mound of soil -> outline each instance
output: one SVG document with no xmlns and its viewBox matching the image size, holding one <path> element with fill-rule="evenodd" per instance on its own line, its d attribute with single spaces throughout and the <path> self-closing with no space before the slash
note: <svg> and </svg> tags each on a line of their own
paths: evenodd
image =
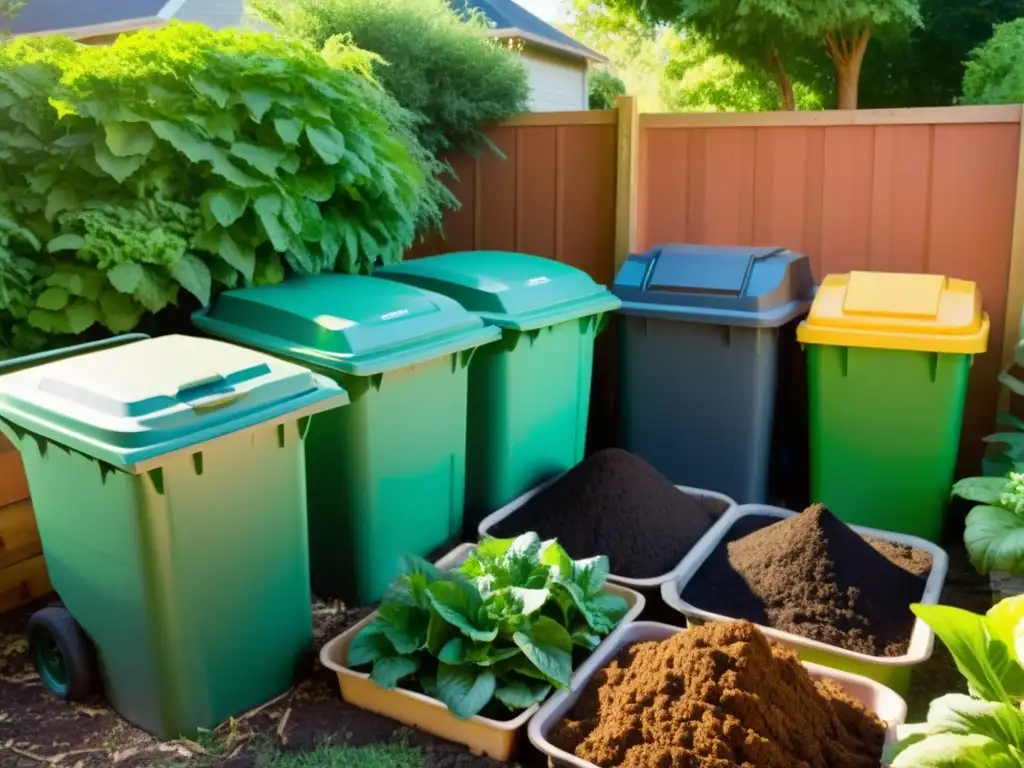
<svg viewBox="0 0 1024 768">
<path fill-rule="evenodd" d="M 890 542 L 866 540 L 821 505 L 813 505 L 799 515 L 781 521 L 764 515 L 742 518 L 683 590 L 683 599 L 695 606 L 725 616 L 747 620 L 866 655 L 892 657 L 906 654 L 915 619 L 908 606 L 921 599 L 932 564 L 929 554 Z"/>
<path fill-rule="evenodd" d="M 671 571 L 725 510 L 724 503 L 683 494 L 663 475 L 642 459 L 621 449 L 608 449 L 590 456 L 489 531 L 492 536 L 511 537 L 534 530 L 544 539 L 556 538 L 575 559 L 604 554 L 609 557 L 612 573 L 629 578 L 653 578 Z"/>
<path fill-rule="evenodd" d="M 749 622 L 715 622 L 681 633 L 665 641 L 638 643 L 625 649 L 613 663 L 597 674 L 551 738 L 556 746 L 598 766 L 716 768 L 878 768 L 886 726 L 833 682 L 812 679 L 794 652 L 773 645 Z"/>
</svg>

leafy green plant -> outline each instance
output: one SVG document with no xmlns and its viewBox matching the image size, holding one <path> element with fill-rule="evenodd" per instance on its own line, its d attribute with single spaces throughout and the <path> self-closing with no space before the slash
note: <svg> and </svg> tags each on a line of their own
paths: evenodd
<svg viewBox="0 0 1024 768">
<path fill-rule="evenodd" d="M 17 39 L 0 48 L 0 219 L 4 232 L 0 254 L 0 349 L 17 353 L 96 326 L 115 333 L 132 329 L 146 315 L 177 303 L 183 291 L 205 304 L 217 289 L 281 281 L 287 269 L 303 275 L 324 271 L 369 272 L 375 264 L 399 261 L 423 222 L 440 223 L 442 209 L 455 200 L 436 178 L 443 166 L 416 141 L 415 120 L 372 80 L 373 56 L 340 38 L 329 40 L 321 54 L 303 44 L 264 34 L 212 30 L 200 25 L 171 24 L 167 28 L 120 37 L 113 46 L 78 46 L 67 38 Z"/>
<path fill-rule="evenodd" d="M 992 37 L 972 51 L 966 64 L 963 81 L 963 104 L 987 104 L 1020 103 L 1024 98 L 1024 18 L 1019 18 L 996 26 Z"/>
<path fill-rule="evenodd" d="M 425 693 L 442 701 L 460 719 L 478 714 L 495 699 L 508 710 L 522 710 L 544 699 L 552 688 L 569 688 L 574 647 L 592 651 L 628 611 L 624 600 L 601 590 L 609 573 L 608 558 L 601 556 L 574 562 L 556 540 L 542 542 L 534 532 L 513 539 L 484 539 L 460 567 L 445 572 L 416 557 L 406 561 L 404 572 L 385 595 L 376 618 L 354 638 L 348 653 L 348 664 L 354 668 L 372 664 L 371 679 L 387 690 L 415 676 L 415 682 Z"/>
<path fill-rule="evenodd" d="M 487 36 L 488 21 L 478 13 L 452 11 L 452 5 L 463 11 L 464 3 L 449 4 L 446 0 L 250 0 L 250 5 L 259 17 L 286 33 L 320 47 L 335 34 L 347 33 L 358 47 L 376 53 L 384 60 L 375 71 L 384 86 L 404 108 L 423 116 L 416 128 L 423 147 L 436 154 L 452 148 L 472 152 L 490 143 L 481 129 L 524 110 L 529 96 L 527 73 L 517 56 Z"/>
<path fill-rule="evenodd" d="M 1019 768 L 1024 762 L 1024 715 L 1020 708 L 1024 695 L 1024 668 L 1020 663 L 1024 650 L 1024 596 L 1004 599 L 983 616 L 948 606 L 914 604 L 912 608 L 915 614 L 929 624 L 951 653 L 959 670 L 967 682 L 970 695 L 951 694 L 940 697 L 931 703 L 925 723 L 900 726 L 898 730 L 899 741 L 887 749 L 883 760 L 894 768 L 948 768 L 952 766 L 987 768 Z"/>
<path fill-rule="evenodd" d="M 952 492 L 954 496 L 977 503 L 967 516 L 965 528 L 964 539 L 972 564 L 983 576 L 995 571 L 1003 571 L 1015 576 L 1024 576 L 1024 473 L 1011 472 L 1006 478 L 977 477 L 960 480 L 954 486 Z"/>
<path fill-rule="evenodd" d="M 614 108 L 618 97 L 626 94 L 626 87 L 623 81 L 607 70 L 603 69 L 592 69 L 589 74 L 588 80 L 589 98 L 589 108 L 595 110 L 605 110 Z"/>
</svg>

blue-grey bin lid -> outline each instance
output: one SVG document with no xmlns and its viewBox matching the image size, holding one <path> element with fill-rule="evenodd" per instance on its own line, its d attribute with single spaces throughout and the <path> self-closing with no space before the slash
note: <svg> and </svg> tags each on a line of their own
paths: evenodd
<svg viewBox="0 0 1024 768">
<path fill-rule="evenodd" d="M 809 258 L 779 247 L 731 247 L 664 243 L 644 253 L 631 255 L 616 277 L 612 291 L 623 301 L 620 311 L 624 314 L 715 324 L 754 327 L 779 327 L 808 312 L 816 291 Z"/>
</svg>

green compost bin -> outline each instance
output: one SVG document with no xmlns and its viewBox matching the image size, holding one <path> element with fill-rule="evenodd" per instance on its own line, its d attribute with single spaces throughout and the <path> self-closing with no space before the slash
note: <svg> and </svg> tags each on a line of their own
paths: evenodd
<svg viewBox="0 0 1024 768">
<path fill-rule="evenodd" d="M 58 352 L 28 368 L 22 360 L 0 368 L 0 428 L 21 449 L 49 574 L 64 607 L 45 607 L 28 621 L 29 638 L 43 684 L 66 699 L 85 698 L 100 682 L 108 700 L 124 718 L 165 739 L 210 728 L 279 694 L 292 685 L 297 665 L 313 650 L 303 463 L 303 434 L 311 414 L 348 402 L 338 384 L 297 366 L 219 341 L 180 336 L 151 339 L 132 337 Z"/>
<path fill-rule="evenodd" d="M 544 480 L 572 468 L 583 458 L 587 433 L 595 339 L 609 312 L 619 308 L 621 301 L 579 269 L 544 258 L 518 253 L 474 250 L 419 259 L 380 269 L 374 275 L 448 295 L 486 322 L 502 329 L 502 341 L 480 350 L 470 366 L 467 474 L 467 528 Z"/>
<path fill-rule="evenodd" d="M 847 523 L 914 535 L 936 542 L 942 537 L 955 469 L 972 357 L 986 350 L 990 320 L 982 311 L 980 295 L 975 283 L 936 275 L 853 272 L 825 277 L 807 318 L 798 328 L 798 339 L 807 352 L 812 500 L 823 503 Z"/>
<path fill-rule="evenodd" d="M 308 507 L 313 591 L 321 597 L 339 597 L 361 604 L 377 600 L 397 574 L 402 555 L 425 556 L 460 534 L 463 523 L 468 365 L 475 348 L 496 340 L 500 333 L 445 296 L 368 276 L 324 275 L 287 281 L 281 284 L 224 292 L 212 306 L 193 315 L 194 324 L 205 332 L 302 363 L 338 381 L 351 396 L 351 406 L 314 417 L 307 440 Z"/>
</svg>

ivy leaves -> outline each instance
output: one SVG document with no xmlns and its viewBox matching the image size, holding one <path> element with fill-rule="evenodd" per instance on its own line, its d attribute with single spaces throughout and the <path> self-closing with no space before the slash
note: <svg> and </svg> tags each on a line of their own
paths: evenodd
<svg viewBox="0 0 1024 768">
<path fill-rule="evenodd" d="M 484 539 L 457 570 L 445 573 L 414 557 L 404 564 L 404 573 L 387 592 L 375 619 L 356 636 L 349 647 L 347 664 L 353 667 L 372 666 L 370 678 L 387 689 L 415 676 L 421 690 L 445 703 L 453 714 L 463 719 L 478 714 L 493 700 L 516 712 L 544 699 L 552 688 L 569 688 L 575 647 L 592 651 L 626 614 L 626 602 L 603 591 L 609 568 L 605 556 L 574 562 L 556 540 L 542 542 L 534 532 L 514 539 Z"/>
</svg>

